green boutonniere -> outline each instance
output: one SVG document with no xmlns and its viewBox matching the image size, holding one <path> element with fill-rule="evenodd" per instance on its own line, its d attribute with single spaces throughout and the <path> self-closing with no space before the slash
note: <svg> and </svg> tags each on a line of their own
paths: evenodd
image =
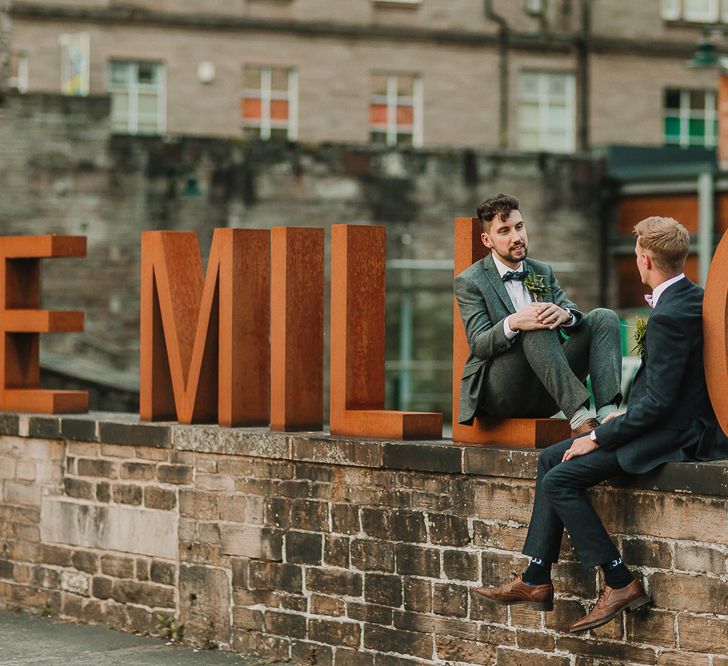
<svg viewBox="0 0 728 666">
<path fill-rule="evenodd" d="M 543 276 L 532 272 L 530 272 L 523 281 L 523 284 L 530 294 L 534 301 L 539 301 L 541 296 L 542 297 L 549 293 L 549 289 L 544 280 Z"/>
<path fill-rule="evenodd" d="M 644 358 L 645 348 L 645 337 L 647 325 L 647 319 L 640 316 L 636 317 L 636 329 L 634 335 L 635 345 L 631 351 L 641 358 Z"/>
</svg>

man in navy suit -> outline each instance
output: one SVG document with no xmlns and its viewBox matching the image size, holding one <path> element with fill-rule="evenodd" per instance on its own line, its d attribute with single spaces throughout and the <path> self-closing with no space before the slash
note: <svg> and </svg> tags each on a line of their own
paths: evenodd
<svg viewBox="0 0 728 666">
<path fill-rule="evenodd" d="M 573 632 L 583 631 L 604 624 L 624 611 L 636 608 L 649 602 L 642 585 L 626 567 L 585 493 L 589 487 L 625 472 L 633 474 L 645 473 L 666 462 L 691 460 L 714 456 L 704 455 L 706 440 L 715 436 L 716 422 L 708 396 L 703 365 L 702 290 L 685 277 L 683 270 L 689 247 L 689 235 L 684 226 L 671 218 L 651 217 L 640 222 L 634 227 L 636 261 L 642 282 L 653 290 L 646 299 L 653 309 L 644 336 L 642 361 L 631 392 L 626 412 L 610 415 L 588 434 L 570 439 L 545 449 L 539 459 L 535 501 L 523 553 L 533 558 L 525 572 L 497 588 L 480 588 L 479 592 L 492 601 L 503 604 L 525 603 L 548 611 L 552 606 L 551 564 L 557 561 L 565 527 L 579 559 L 584 567 L 601 566 L 604 572 L 605 585 L 592 611 L 571 626 Z"/>
</svg>

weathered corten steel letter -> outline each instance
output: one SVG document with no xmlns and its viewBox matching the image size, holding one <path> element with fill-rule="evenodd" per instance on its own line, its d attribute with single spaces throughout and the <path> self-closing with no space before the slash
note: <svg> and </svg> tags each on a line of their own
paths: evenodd
<svg viewBox="0 0 728 666">
<path fill-rule="evenodd" d="M 270 311 L 270 233 L 264 230 L 236 229 L 215 229 L 204 284 L 201 258 L 196 233 L 151 231 L 142 233 L 140 411 L 141 420 L 178 420 L 182 423 L 216 422 L 227 426 L 268 424 L 269 410 L 270 362 L 269 333 Z"/>
<path fill-rule="evenodd" d="M 384 410 L 385 394 L 384 362 L 385 358 L 385 228 L 381 226 L 332 225 L 330 371 L 330 430 L 332 435 L 342 435 L 396 439 L 440 439 L 442 432 L 442 414 Z"/>
<path fill-rule="evenodd" d="M 728 435 L 728 233 L 725 233 L 713 257 L 709 271 L 705 290 L 703 312 L 704 344 L 704 362 L 707 384 L 712 405 L 722 430 Z"/>
<path fill-rule="evenodd" d="M 505 445 L 526 448 L 543 447 L 570 437 L 569 422 L 563 419 L 508 419 L 500 420 L 485 418 L 476 418 L 472 426 L 466 426 L 458 423 L 461 375 L 468 356 L 469 348 L 456 299 L 454 305 L 453 352 L 453 376 L 452 383 L 453 405 L 453 441 L 480 444 Z M 480 239 L 480 224 L 477 218 L 455 218 L 454 273 L 456 276 L 472 264 L 484 258 L 488 251 Z"/>
<path fill-rule="evenodd" d="M 81 311 L 53 311 L 41 310 L 40 275 L 40 258 L 84 257 L 86 253 L 86 237 L 44 235 L 0 238 L 0 292 L 3 296 L 2 312 L 0 319 L 2 331 L 0 355 L 2 383 L 0 387 L 0 409 L 20 412 L 63 413 L 86 412 L 88 408 L 88 392 L 40 389 L 39 333 L 83 332 L 85 314 Z"/>
<path fill-rule="evenodd" d="M 324 232 L 322 228 L 278 227 L 272 229 L 271 316 L 271 431 L 318 430 L 323 429 L 324 301 Z"/>
</svg>

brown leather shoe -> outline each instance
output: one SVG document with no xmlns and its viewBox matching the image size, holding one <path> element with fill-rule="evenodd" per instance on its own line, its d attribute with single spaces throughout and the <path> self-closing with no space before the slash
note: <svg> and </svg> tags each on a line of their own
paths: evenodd
<svg viewBox="0 0 728 666">
<path fill-rule="evenodd" d="M 521 575 L 512 572 L 513 579 L 496 588 L 477 588 L 476 592 L 493 602 L 504 605 L 517 604 L 527 604 L 539 610 L 549 611 L 553 610 L 553 587 L 551 583 L 539 585 L 530 585 L 524 582 Z"/>
<path fill-rule="evenodd" d="M 589 433 L 600 425 L 601 425 L 599 421 L 595 418 L 590 418 L 585 421 L 578 427 L 571 430 L 571 436 L 576 437 L 584 435 Z"/>
<path fill-rule="evenodd" d="M 645 592 L 641 583 L 636 579 L 624 588 L 615 589 L 605 585 L 599 596 L 593 609 L 581 619 L 571 625 L 570 632 L 574 633 L 583 631 L 603 625 L 617 616 L 623 611 L 629 612 L 650 603 L 650 598 Z"/>
</svg>

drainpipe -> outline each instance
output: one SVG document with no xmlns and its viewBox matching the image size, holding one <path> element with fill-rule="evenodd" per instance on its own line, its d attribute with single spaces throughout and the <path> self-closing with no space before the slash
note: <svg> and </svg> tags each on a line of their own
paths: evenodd
<svg viewBox="0 0 728 666">
<path fill-rule="evenodd" d="M 697 187 L 698 191 L 698 211 L 699 215 L 698 236 L 698 270 L 699 284 L 704 287 L 707 281 L 707 277 L 713 254 L 714 230 L 714 175 L 710 170 L 698 175 Z"/>
<path fill-rule="evenodd" d="M 590 120 L 589 116 L 590 110 L 589 97 L 590 93 L 589 66 L 589 50 L 591 26 L 591 11 L 590 0 L 581 0 L 581 30 L 577 45 L 578 99 L 579 106 L 578 119 L 578 148 L 582 151 L 588 151 L 590 147 L 590 134 L 589 130 Z"/>
<path fill-rule="evenodd" d="M 508 125 L 509 107 L 509 70 L 508 51 L 509 35 L 510 29 L 506 20 L 500 15 L 495 12 L 493 8 L 493 0 L 485 0 L 484 9 L 486 18 L 498 24 L 499 28 L 499 47 L 500 71 L 499 75 L 500 95 L 499 126 L 499 145 L 501 149 L 507 149 L 509 142 L 509 129 Z"/>
</svg>

